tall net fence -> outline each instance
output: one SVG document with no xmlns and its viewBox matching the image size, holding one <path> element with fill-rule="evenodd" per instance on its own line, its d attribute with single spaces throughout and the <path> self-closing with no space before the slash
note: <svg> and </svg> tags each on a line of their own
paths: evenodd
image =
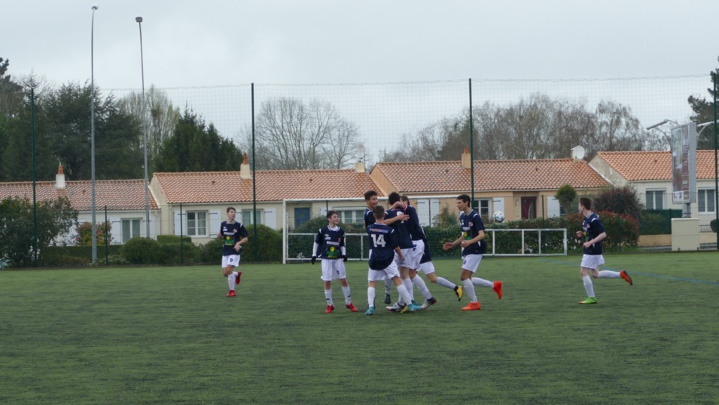
<svg viewBox="0 0 719 405">
<path fill-rule="evenodd" d="M 636 118 L 641 130 L 665 119 L 686 123 L 692 113 L 686 99 L 691 95 L 705 97 L 709 79 L 707 75 L 690 76 L 593 80 L 464 80 L 394 83 L 344 84 L 302 84 L 294 85 L 264 84 L 215 87 L 164 88 L 159 90 L 165 93 L 175 107 L 197 113 L 223 136 L 232 139 L 250 153 L 253 110 L 255 118 L 255 137 L 258 168 L 274 168 L 278 162 L 260 161 L 267 156 L 277 156 L 262 149 L 278 147 L 279 143 L 272 139 L 274 128 L 290 129 L 288 125 L 303 125 L 306 131 L 319 128 L 324 118 L 326 125 L 350 126 L 348 148 L 339 159 L 334 161 L 331 168 L 350 167 L 357 155 L 357 144 L 364 145 L 363 157 L 369 165 L 388 157 L 451 160 L 458 159 L 462 151 L 461 146 L 469 146 L 468 129 L 461 145 L 446 151 L 434 150 L 434 155 L 426 156 L 432 150 L 416 143 L 422 135 L 435 137 L 443 133 L 462 130 L 456 126 L 465 125 L 471 101 L 475 119 L 473 130 L 478 141 L 474 151 L 495 147 L 482 138 L 491 118 L 485 114 L 501 112 L 513 108 L 518 111 L 520 121 L 524 114 L 531 118 L 532 105 L 551 109 L 560 117 L 570 121 L 579 107 L 589 114 L 603 114 L 599 107 L 611 103 L 616 107 Z M 119 98 L 138 92 L 138 88 L 109 90 Z M 334 143 L 320 145 L 327 150 L 345 147 L 333 138 Z M 667 136 L 660 128 L 643 134 L 647 136 L 663 137 Z M 569 157 L 571 145 L 565 146 L 556 157 Z M 506 116 L 500 125 L 520 125 Z M 305 122 L 297 122 L 302 116 Z M 546 131 L 558 131 L 550 127 Z"/>
</svg>

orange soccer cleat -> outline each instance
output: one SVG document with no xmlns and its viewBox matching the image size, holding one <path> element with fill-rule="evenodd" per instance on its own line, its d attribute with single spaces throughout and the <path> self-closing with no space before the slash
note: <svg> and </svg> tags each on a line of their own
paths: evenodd
<svg viewBox="0 0 719 405">
<path fill-rule="evenodd" d="M 502 282 L 500 281 L 495 281 L 493 286 L 493 290 L 497 293 L 498 299 L 502 299 L 503 292 L 502 291 Z"/>
<path fill-rule="evenodd" d="M 236 295 L 236 294 L 234 290 L 230 290 L 228 294 L 227 293 L 226 297 L 235 297 Z"/>
<path fill-rule="evenodd" d="M 328 305 L 325 312 L 329 314 L 330 313 L 334 311 L 335 307 L 332 305 Z"/>
<path fill-rule="evenodd" d="M 633 280 L 625 270 L 621 270 L 620 273 L 620 277 L 630 284 L 631 285 L 633 285 Z"/>
<path fill-rule="evenodd" d="M 351 303 L 350 303 L 346 305 L 346 309 L 347 308 L 352 312 L 356 312 L 358 311 L 356 307 Z"/>
<path fill-rule="evenodd" d="M 478 302 L 471 302 L 470 304 L 465 307 L 462 308 L 463 311 L 467 311 L 480 310 L 480 303 Z"/>
</svg>

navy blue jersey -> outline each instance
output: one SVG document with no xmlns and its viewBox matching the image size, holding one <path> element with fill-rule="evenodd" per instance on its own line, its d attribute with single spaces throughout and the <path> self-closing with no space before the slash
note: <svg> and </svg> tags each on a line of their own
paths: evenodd
<svg viewBox="0 0 719 405">
<path fill-rule="evenodd" d="M 420 224 L 418 215 L 416 209 L 413 207 L 408 205 L 405 211 L 410 218 L 408 222 L 408 227 L 412 240 L 424 240 L 426 237 L 423 229 Z"/>
<path fill-rule="evenodd" d="M 482 219 L 474 210 L 471 210 L 469 214 L 461 213 L 460 216 L 460 222 L 463 233 L 463 238 L 466 240 L 470 240 L 478 236 L 480 231 L 484 231 L 485 229 Z M 485 240 L 480 240 L 479 242 L 471 244 L 462 250 L 462 256 L 470 254 L 485 254 L 487 246 Z"/>
<path fill-rule="evenodd" d="M 420 264 L 433 261 L 432 260 L 432 258 L 430 249 L 428 241 L 425 238 L 424 243 L 425 241 L 424 248 L 424 252 L 422 257 L 420 261 Z"/>
<path fill-rule="evenodd" d="M 367 227 L 371 251 L 369 261 L 369 267 L 373 270 L 384 270 L 394 261 L 395 253 L 394 249 L 398 246 L 395 236 L 394 229 L 384 224 L 375 223 Z"/>
<path fill-rule="evenodd" d="M 396 234 L 396 239 L 398 244 L 401 249 L 408 249 L 413 248 L 412 240 L 408 224 L 408 221 L 394 221 L 390 226 L 395 230 Z M 395 209 L 386 210 L 385 219 L 386 220 L 396 217 L 396 216 L 404 214 L 404 211 Z"/>
<path fill-rule="evenodd" d="M 345 246 L 344 245 L 345 232 L 341 227 L 331 228 L 327 226 L 323 226 L 318 232 L 315 237 L 315 242 L 318 245 L 317 256 L 324 259 L 339 259 L 342 255 L 341 247 Z"/>
<path fill-rule="evenodd" d="M 604 225 L 597 214 L 593 212 L 590 216 L 584 218 L 582 227 L 586 238 L 585 241 L 592 240 L 605 231 Z M 602 255 L 602 242 L 600 241 L 587 248 L 583 248 L 584 254 L 593 255 Z"/>
<path fill-rule="evenodd" d="M 223 221 L 221 224 L 221 229 L 220 231 L 223 238 L 223 256 L 235 255 L 240 253 L 234 249 L 234 245 L 243 238 L 248 237 L 248 232 L 242 224 L 238 222 L 230 223 Z"/>
<path fill-rule="evenodd" d="M 376 222 L 373 211 L 369 208 L 365 208 L 364 220 L 364 224 L 365 228 L 375 223 Z"/>
</svg>

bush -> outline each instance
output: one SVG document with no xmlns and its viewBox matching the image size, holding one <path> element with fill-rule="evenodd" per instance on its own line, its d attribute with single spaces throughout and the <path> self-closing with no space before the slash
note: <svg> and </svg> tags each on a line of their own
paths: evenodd
<svg viewBox="0 0 719 405">
<path fill-rule="evenodd" d="M 46 266 L 59 267 L 85 267 L 91 265 L 91 259 L 76 256 L 68 255 L 60 255 L 53 258 L 52 264 L 45 264 Z"/>
<path fill-rule="evenodd" d="M 92 246 L 51 246 L 43 249 L 41 258 L 40 265 L 45 267 L 68 266 L 68 261 L 67 256 L 83 259 L 74 262 L 77 263 L 84 263 L 89 266 L 92 262 Z M 106 246 L 102 245 L 97 247 L 97 260 L 100 265 L 105 264 L 106 251 L 107 253 L 109 262 L 109 256 L 115 255 L 119 255 L 122 249 L 122 245 L 112 245 Z"/>
<path fill-rule="evenodd" d="M 241 252 L 242 258 L 242 262 L 255 262 L 255 246 L 258 249 L 257 262 L 282 262 L 282 233 L 262 224 L 256 226 L 257 235 L 255 237 L 255 225 L 245 226 L 249 234 L 249 239 L 248 243 L 244 245 Z M 221 250 L 218 250 L 216 257 L 219 258 Z"/>
<path fill-rule="evenodd" d="M 592 197 L 592 211 L 596 212 L 607 211 L 619 214 L 626 214 L 636 219 L 640 219 L 644 210 L 644 206 L 640 201 L 635 189 L 626 185 L 625 187 L 607 189 Z"/>
<path fill-rule="evenodd" d="M 199 263 L 208 264 L 220 264 L 220 257 L 224 243 L 222 239 L 217 238 L 199 247 L 199 254 L 197 258 Z"/>
<path fill-rule="evenodd" d="M 92 224 L 89 222 L 83 222 L 78 225 L 76 230 L 77 234 L 73 238 L 75 245 L 82 246 L 92 246 Z M 110 244 L 114 241 L 111 233 L 112 225 L 110 222 L 96 223 L 96 229 L 97 245 L 105 245 L 106 236 L 108 244 Z"/>
<path fill-rule="evenodd" d="M 185 236 L 173 235 L 157 235 L 157 239 L 158 243 L 162 244 L 173 243 L 180 243 L 181 241 L 185 244 L 192 243 L 192 238 L 189 236 L 183 235 Z"/>
<path fill-rule="evenodd" d="M 717 231 L 717 221 L 718 220 L 714 219 L 710 221 L 710 227 L 712 231 L 716 233 Z"/>
<path fill-rule="evenodd" d="M 192 243 L 182 242 L 165 243 L 158 243 L 159 253 L 154 263 L 164 265 L 192 264 L 197 263 L 201 249 L 196 245 Z"/>
<path fill-rule="evenodd" d="M 160 244 L 154 239 L 143 237 L 136 237 L 129 240 L 123 245 L 122 254 L 125 260 L 131 264 L 153 264 L 158 263 L 158 259 L 162 252 L 160 248 Z"/>
</svg>

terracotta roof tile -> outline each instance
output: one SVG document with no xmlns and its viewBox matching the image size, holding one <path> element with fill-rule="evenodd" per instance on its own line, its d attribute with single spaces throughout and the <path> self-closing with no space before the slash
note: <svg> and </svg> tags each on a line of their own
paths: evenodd
<svg viewBox="0 0 719 405">
<path fill-rule="evenodd" d="M 474 161 L 475 191 L 495 191 L 506 190 L 510 191 L 531 190 L 555 190 L 565 184 L 570 184 L 577 188 L 595 188 L 604 187 L 609 184 L 584 161 L 569 159 L 555 159 L 551 160 L 514 160 Z M 469 189 L 471 182 L 469 170 L 462 168 L 460 161 L 439 161 L 437 162 L 391 163 L 378 163 L 372 171 L 379 170 L 400 193 L 413 192 L 455 192 Z"/>
<path fill-rule="evenodd" d="M 671 151 L 618 151 L 616 152 L 598 152 L 597 156 L 603 160 L 610 166 L 620 175 L 629 181 L 654 180 L 671 180 Z M 714 150 L 697 150 L 697 179 L 713 179 L 715 172 Z"/>
<path fill-rule="evenodd" d="M 100 209 L 106 206 L 110 209 L 117 210 L 145 210 L 144 179 L 138 180 L 97 180 L 95 185 L 96 209 Z M 53 181 L 41 181 L 36 183 L 36 197 L 38 201 L 53 199 L 63 196 L 69 198 L 73 208 L 79 211 L 92 211 L 91 181 L 67 181 L 65 190 L 57 190 Z M 33 194 L 32 187 L 32 182 L 11 182 L 9 183 L 0 183 L 0 200 L 9 197 L 16 197 L 32 199 Z M 157 209 L 157 205 L 154 199 L 150 194 L 150 209 Z"/>
<path fill-rule="evenodd" d="M 256 172 L 256 189 L 258 201 L 280 201 L 287 199 L 361 198 L 366 190 L 374 189 L 381 193 L 367 173 L 358 173 L 350 169 L 344 170 L 273 170 Z M 154 177 L 169 203 L 197 203 L 242 202 L 253 201 L 252 179 L 241 180 L 239 170 L 231 172 L 196 172 L 174 173 L 154 173 Z"/>
</svg>

